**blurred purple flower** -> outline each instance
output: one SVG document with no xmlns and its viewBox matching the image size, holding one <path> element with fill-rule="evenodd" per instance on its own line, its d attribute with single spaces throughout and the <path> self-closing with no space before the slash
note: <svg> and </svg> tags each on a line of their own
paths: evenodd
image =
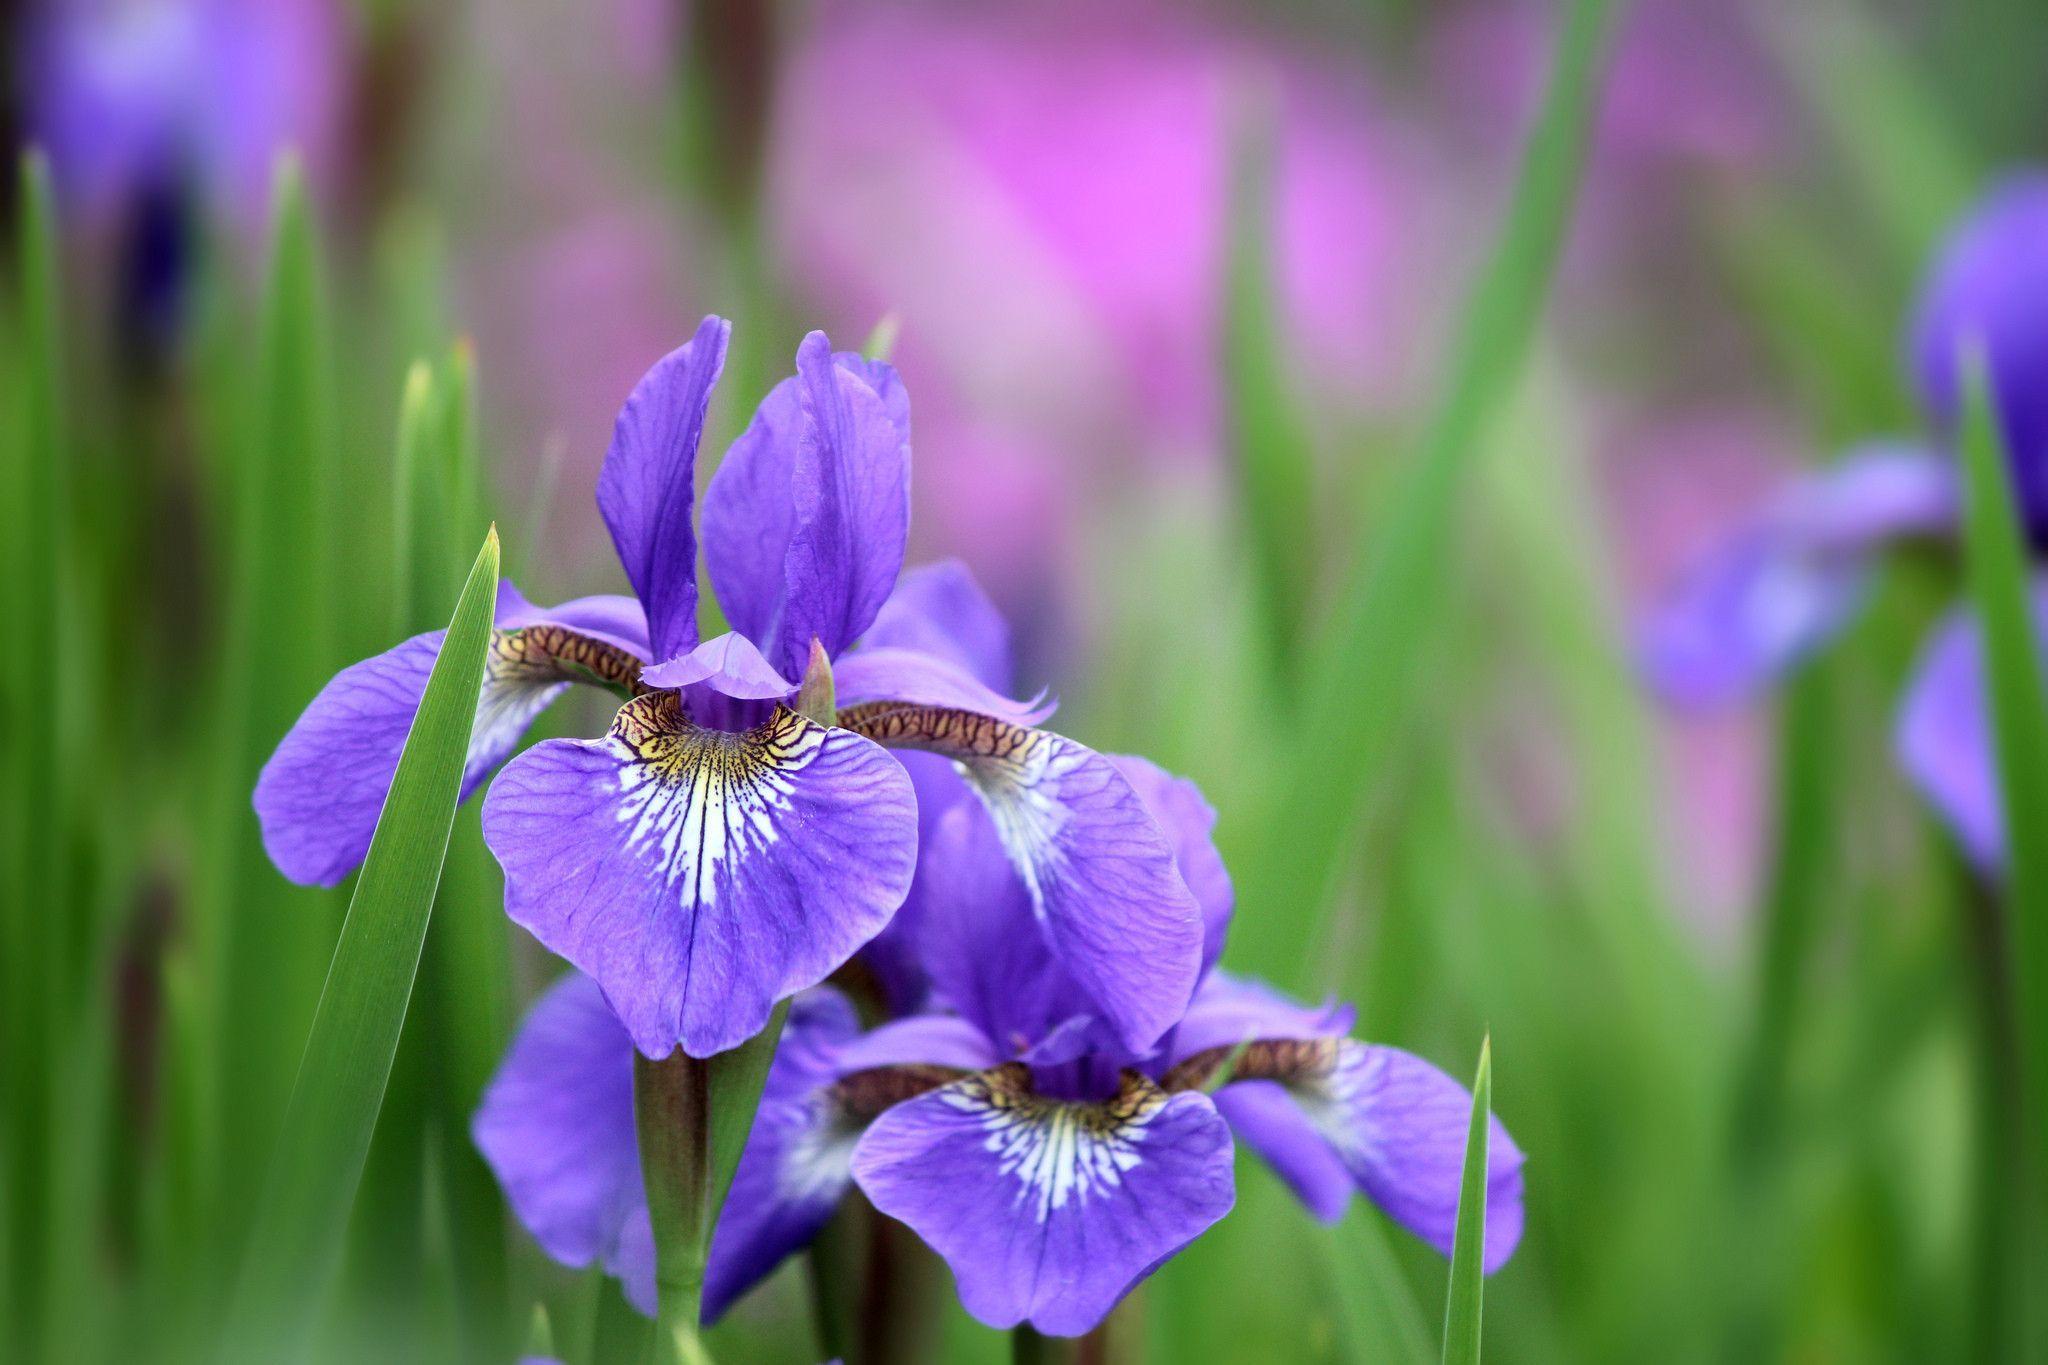
<svg viewBox="0 0 2048 1365">
<path fill-rule="evenodd" d="M 1946 452 L 1880 442 L 1852 452 L 1830 470 L 1801 479 L 1701 560 L 1642 627 L 1639 660 L 1649 684 L 1675 704 L 1717 706 L 1747 698 L 1826 642 L 1852 618 L 1884 549 L 1900 539 L 1953 540 L 1960 512 L 1957 471 Z M 2048 331 L 2048 176 L 2029 171 L 1997 187 L 1954 231 L 1928 276 L 1915 317 L 1909 349 L 1921 398 L 1946 434 L 1958 413 L 1956 353 L 1971 340 L 1985 347 L 1997 419 L 2006 436 L 2013 478 L 2032 532 L 2039 537 L 2048 493 Z M 1897 741 L 1901 763 L 1982 870 L 1996 873 L 2004 862 L 2002 823 L 1982 687 L 1981 643 L 1975 625 L 1959 612 L 1944 625 L 1919 660 L 1902 706 Z"/>
<path fill-rule="evenodd" d="M 2035 532 L 2048 532 L 2048 169 L 2015 174 L 1991 193 L 1950 237 L 1923 288 L 1908 345 L 1920 397 L 1943 434 L 1953 432 L 1961 410 L 1959 351 L 1971 342 L 1982 346 L 2012 467 L 2015 490 Z"/>
<path fill-rule="evenodd" d="M 1233 1134 L 1264 1156 L 1318 1218 L 1336 1220 L 1358 1190 L 1442 1252 L 1451 1248 L 1470 1096 L 1456 1081 L 1411 1054 L 1348 1040 L 1349 1009 L 1301 1006 L 1261 986 L 1211 971 L 1173 1030 L 1151 1048 L 1128 1049 L 1100 1008 L 1100 988 L 1077 980 L 1042 924 L 989 816 L 970 799 L 920 791 L 944 807 L 918 858 L 924 909 L 910 932 L 934 988 L 934 1011 L 885 1023 L 863 1035 L 843 998 L 821 989 L 798 1000 L 710 1249 L 704 1314 L 709 1321 L 816 1235 L 851 1187 L 919 1233 L 953 1268 L 966 1309 L 986 1323 L 1074 1336 L 1093 1328 L 1129 1290 L 1229 1211 L 1234 1199 Z M 632 1126 L 629 1041 L 589 983 L 572 977 L 537 1003 L 485 1098 L 473 1131 L 517 1213 L 551 1254 L 576 1266 L 600 1260 L 645 1311 L 653 1302 L 653 1262 Z M 1116 760 L 1174 842 L 1177 869 L 1203 910 L 1206 965 L 1219 954 L 1231 911 L 1231 886 L 1209 837 L 1214 815 L 1193 786 L 1134 758 Z M 1522 1229 L 1522 1155 L 1496 1120 L 1491 1137 L 1486 1267 L 1494 1270 L 1512 1253 Z M 1142 943 L 1132 943 L 1116 978 L 1120 989 L 1144 991 L 1170 975 Z"/>
<path fill-rule="evenodd" d="M 29 133 L 48 151 L 60 187 L 89 219 L 104 220 L 130 212 L 139 200 L 175 184 L 243 227 L 254 228 L 265 216 L 274 160 L 285 149 L 296 149 L 315 173 L 329 165 L 338 150 L 348 44 L 344 16 L 332 0 L 48 0 L 28 14 L 21 77 L 27 93 Z"/>
</svg>

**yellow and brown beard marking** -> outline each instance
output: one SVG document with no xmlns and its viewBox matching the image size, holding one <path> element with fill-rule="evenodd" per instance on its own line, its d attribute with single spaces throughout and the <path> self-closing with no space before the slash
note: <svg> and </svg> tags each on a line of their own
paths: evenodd
<svg viewBox="0 0 2048 1365">
<path fill-rule="evenodd" d="M 624 649 L 551 623 L 493 632 L 488 667 L 493 678 L 532 684 L 598 681 L 639 695 L 650 691 L 639 679 L 643 663 Z"/>
<path fill-rule="evenodd" d="M 863 1127 L 894 1106 L 961 1079 L 967 1073 L 958 1068 L 929 1064 L 903 1064 L 870 1068 L 846 1074 L 827 1088 L 828 1103 L 839 1113 Z"/>
<path fill-rule="evenodd" d="M 709 766 L 730 784 L 750 780 L 764 769 L 797 767 L 807 751 L 816 748 L 825 730 L 780 704 L 768 720 L 745 732 L 731 732 L 701 727 L 687 717 L 678 691 L 644 691 L 619 709 L 611 727 L 611 735 L 627 747 L 640 762 L 667 779 L 680 780 Z"/>
<path fill-rule="evenodd" d="M 838 711 L 837 724 L 885 746 L 925 750 L 963 761 L 1023 765 L 1046 736 L 1035 729 L 971 711 L 884 701 L 865 703 Z"/>
<path fill-rule="evenodd" d="M 1254 1041 L 1241 1048 L 1229 1046 L 1207 1049 L 1185 1059 L 1167 1071 L 1160 1084 L 1164 1091 L 1175 1092 L 1205 1088 L 1228 1066 L 1228 1080 L 1269 1080 L 1289 1085 L 1328 1075 L 1336 1065 L 1341 1039 L 1319 1039 Z"/>
<path fill-rule="evenodd" d="M 1167 1093 L 1140 1072 L 1127 1068 L 1121 1072 L 1118 1092 L 1100 1102 L 1077 1102 L 1042 1096 L 1035 1091 L 1029 1066 L 1020 1062 L 1009 1062 L 968 1076 L 958 1083 L 966 1097 L 991 1109 L 1013 1115 L 1026 1124 L 1043 1121 L 1057 1111 L 1070 1111 L 1084 1132 L 1097 1137 L 1108 1136 L 1133 1123 L 1140 1122 L 1167 1102 Z"/>
</svg>

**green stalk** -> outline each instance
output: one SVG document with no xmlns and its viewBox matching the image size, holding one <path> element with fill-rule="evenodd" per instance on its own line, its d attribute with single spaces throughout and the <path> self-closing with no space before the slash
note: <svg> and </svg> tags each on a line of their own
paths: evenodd
<svg viewBox="0 0 2048 1365">
<path fill-rule="evenodd" d="M 41 1344 L 50 1221 L 52 1049 L 60 1035 L 58 986 L 67 904 L 60 851 L 58 731 L 49 713 L 64 695 L 58 609 L 66 507 L 61 424 L 58 231 L 48 164 L 39 152 L 29 152 L 20 161 L 19 302 L 24 383 L 19 398 L 21 469 L 6 533 L 16 549 L 9 570 L 14 638 L 9 650 L 12 827 L 18 832 L 7 857 L 14 871 L 4 910 L 6 1035 L 0 1080 L 5 1086 L 3 1133 L 8 1170 L 6 1259 L 12 1332 L 25 1357 L 33 1358 Z"/>
<path fill-rule="evenodd" d="M 1011 1331 L 1011 1358 L 1014 1365 L 1060 1365 L 1071 1358 L 1072 1353 L 1065 1341 L 1044 1336 L 1028 1324 L 1021 1324 Z"/>
<path fill-rule="evenodd" d="M 806 1252 L 806 1279 L 821 1360 L 846 1360 L 857 1334 L 859 1266 L 859 1211 L 854 1200 L 843 1200 Z"/>
<path fill-rule="evenodd" d="M 709 1365 L 700 1335 L 701 1302 L 710 1229 L 710 1109 L 708 1063 L 678 1049 L 662 1060 L 652 1060 L 636 1053 L 634 1063 L 636 1127 L 657 1256 L 658 1309 L 655 1360 L 665 1365 Z"/>
</svg>

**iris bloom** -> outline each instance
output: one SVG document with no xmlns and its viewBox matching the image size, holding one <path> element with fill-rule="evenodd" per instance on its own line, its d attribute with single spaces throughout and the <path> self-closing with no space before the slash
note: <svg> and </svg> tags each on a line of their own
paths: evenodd
<svg viewBox="0 0 2048 1365">
<path fill-rule="evenodd" d="M 798 374 L 774 387 L 727 455 L 707 494 L 702 533 L 711 578 L 733 632 L 698 640 L 694 459 L 709 398 L 727 351 L 728 323 L 708 317 L 690 342 L 653 367 L 624 405 L 599 479 L 598 503 L 636 596 L 587 598 L 537 609 L 504 584 L 463 785 L 469 795 L 509 756 L 532 720 L 571 683 L 595 681 L 631 695 L 601 738 L 545 741 L 513 759 L 493 782 L 482 814 L 486 840 L 505 870 L 508 914 L 594 980 L 643 1054 L 711 1056 L 759 1032 L 776 1001 L 822 980 L 883 928 L 911 886 L 920 824 L 911 778 L 884 746 L 943 755 L 993 818 L 1047 938 L 1129 1046 L 1150 1046 L 1182 1012 L 1198 973 L 1203 928 L 1195 901 L 1174 870 L 1172 849 L 1129 784 L 1106 757 L 1036 726 L 1050 708 L 1004 698 L 930 643 L 948 633 L 925 609 L 946 571 L 898 577 L 908 528 L 909 402 L 896 372 L 808 336 L 798 352 Z M 254 794 L 268 851 L 290 878 L 333 885 L 362 859 L 439 641 L 430 633 L 344 671 L 314 700 L 266 766 Z M 829 658 L 837 688 L 838 724 L 816 724 L 787 706 L 799 679 Z M 1109 989 L 1123 955 L 1141 950 L 1160 966 L 1143 993 Z"/>
<path fill-rule="evenodd" d="M 264 220 L 275 157 L 289 147 L 301 153 L 317 172 L 333 161 L 342 122 L 346 47 L 340 8 L 329 0 L 55 0 L 23 9 L 20 77 L 30 135 L 46 150 L 67 204 L 81 225 L 108 240 L 125 342 L 163 346 L 178 334 L 193 244 L 191 219 L 204 208 L 248 231 Z"/>
<path fill-rule="evenodd" d="M 1234 1138 L 1264 1156 L 1318 1218 L 1336 1220 L 1357 1190 L 1442 1252 L 1451 1248 L 1470 1099 L 1462 1085 L 1412 1054 L 1351 1040 L 1348 1008 L 1306 1006 L 1211 969 L 1231 914 L 1231 884 L 1208 837 L 1214 815 L 1193 786 L 1135 758 L 1116 762 L 1173 840 L 1178 869 L 1202 905 L 1204 978 L 1187 1011 L 1155 1046 L 1129 1049 L 1055 951 L 990 817 L 969 799 L 945 806 L 919 855 L 920 913 L 909 931 L 932 985 L 932 1009 L 862 1032 L 848 1001 L 827 987 L 798 997 L 710 1251 L 704 1314 L 713 1319 L 822 1227 L 851 1187 L 916 1232 L 952 1267 L 965 1308 L 987 1324 L 1075 1336 L 1095 1326 L 1131 1288 L 1227 1213 L 1234 1202 Z M 569 976 L 536 1003 L 477 1113 L 473 1134 L 519 1215 L 550 1255 L 575 1266 L 601 1261 L 645 1312 L 654 1306 L 654 1259 L 633 1131 L 630 1039 L 589 982 Z M 1522 1156 L 1496 1121 L 1491 1132 L 1485 1267 L 1498 1268 L 1522 1231 Z M 1153 970 L 1139 948 L 1121 966 L 1133 987 Z"/>
<path fill-rule="evenodd" d="M 1805 476 L 1708 554 L 1650 618 L 1640 640 L 1640 662 L 1653 688 L 1677 704 L 1704 708 L 1742 700 L 1809 655 L 1855 618 L 1885 547 L 1904 540 L 1926 541 L 1952 549 L 1960 528 L 1960 477 L 1945 446 L 1961 415 L 1957 349 L 1972 337 L 1983 346 L 2017 497 L 2030 539 L 2048 537 L 2048 173 L 2016 175 L 1992 193 L 1951 236 L 1923 288 L 1909 343 L 1915 386 L 1941 437 L 1941 446 L 1882 441 L 1858 448 L 1829 469 Z M 2004 864 L 2003 824 L 1984 697 L 1981 632 L 1972 615 L 1958 606 L 1944 619 L 1920 653 L 1899 712 L 1894 739 L 1899 761 L 1981 869 L 1994 872 Z M 2037 628 L 2048 637 L 2048 578 L 2037 578 L 2034 597 Z"/>
</svg>

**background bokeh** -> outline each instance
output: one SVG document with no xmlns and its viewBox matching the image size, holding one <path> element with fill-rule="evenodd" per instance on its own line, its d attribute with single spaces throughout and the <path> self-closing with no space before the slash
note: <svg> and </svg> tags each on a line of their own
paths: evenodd
<svg viewBox="0 0 2048 1365">
<path fill-rule="evenodd" d="M 913 560 L 959 555 L 1012 618 L 1024 680 L 1061 696 L 1063 729 L 1196 778 L 1241 891 L 1228 964 L 1360 1004 L 1362 1031 L 1467 1075 L 1491 1032 L 1495 1109 L 1528 1153 L 1528 1240 L 1487 1289 L 1487 1352 L 1501 1361 L 1984 1359 L 1999 1298 L 1999 1070 L 1982 961 L 1998 904 L 1892 764 L 1892 700 L 1956 570 L 1938 555 L 1894 564 L 1846 641 L 1759 703 L 1700 714 L 1663 708 L 1635 676 L 1631 632 L 1658 594 L 1787 475 L 1864 438 L 1921 431 L 1902 339 L 1911 297 L 1945 230 L 2001 172 L 2048 153 L 2048 9 L 2004 2 L 1645 0 L 1617 7 L 1582 184 L 1533 347 L 1459 489 L 1411 706 L 1371 769 L 1331 778 L 1357 801 L 1329 876 L 1281 877 L 1303 681 L 1445 382 L 1461 307 L 1497 235 L 1561 28 L 1560 6 L 1513 0 L 1246 3 L 240 0 L 6 5 L 0 130 L 48 154 L 61 226 L 59 481 L 43 502 L 32 481 L 32 303 L 11 266 L 0 328 L 10 605 L 48 617 L 48 651 L 13 650 L 1 756 L 9 830 L 4 1359 L 204 1359 L 346 899 L 288 886 L 263 860 L 247 801 L 256 766 L 333 669 L 444 620 L 487 520 L 535 601 L 622 587 L 589 496 L 620 399 L 708 311 L 736 321 L 701 477 L 813 326 L 851 348 L 885 325 L 915 404 Z M 464 812 L 320 1352 L 324 1360 L 507 1359 L 540 1303 L 571 1360 L 620 1358 L 633 1324 L 611 1284 L 549 1265 L 505 1213 L 466 1140 L 466 1117 L 521 1008 L 556 968 L 506 922 L 473 809 Z M 1111 1360 L 1399 1360 L 1436 1339 L 1445 1265 L 1362 1203 L 1327 1229 L 1247 1159 L 1234 1214 L 1144 1287 L 1085 1350 Z M 944 1269 L 901 1231 L 874 1237 L 899 1327 L 878 1358 L 998 1359 L 1007 1345 L 959 1312 Z M 464 463 L 423 515 L 393 461 L 407 369 L 427 362 Z M 713 1334 L 720 1361 L 815 1361 L 801 1273 L 792 1266 Z M 1262 570 L 1244 470 L 1277 441 L 1304 479 L 1278 576 Z M 272 174 L 287 148 L 309 204 L 313 268 L 280 267 Z M 591 733 L 600 708 L 578 701 L 542 732 Z M 10 173 L 0 233 L 25 238 Z"/>
</svg>

